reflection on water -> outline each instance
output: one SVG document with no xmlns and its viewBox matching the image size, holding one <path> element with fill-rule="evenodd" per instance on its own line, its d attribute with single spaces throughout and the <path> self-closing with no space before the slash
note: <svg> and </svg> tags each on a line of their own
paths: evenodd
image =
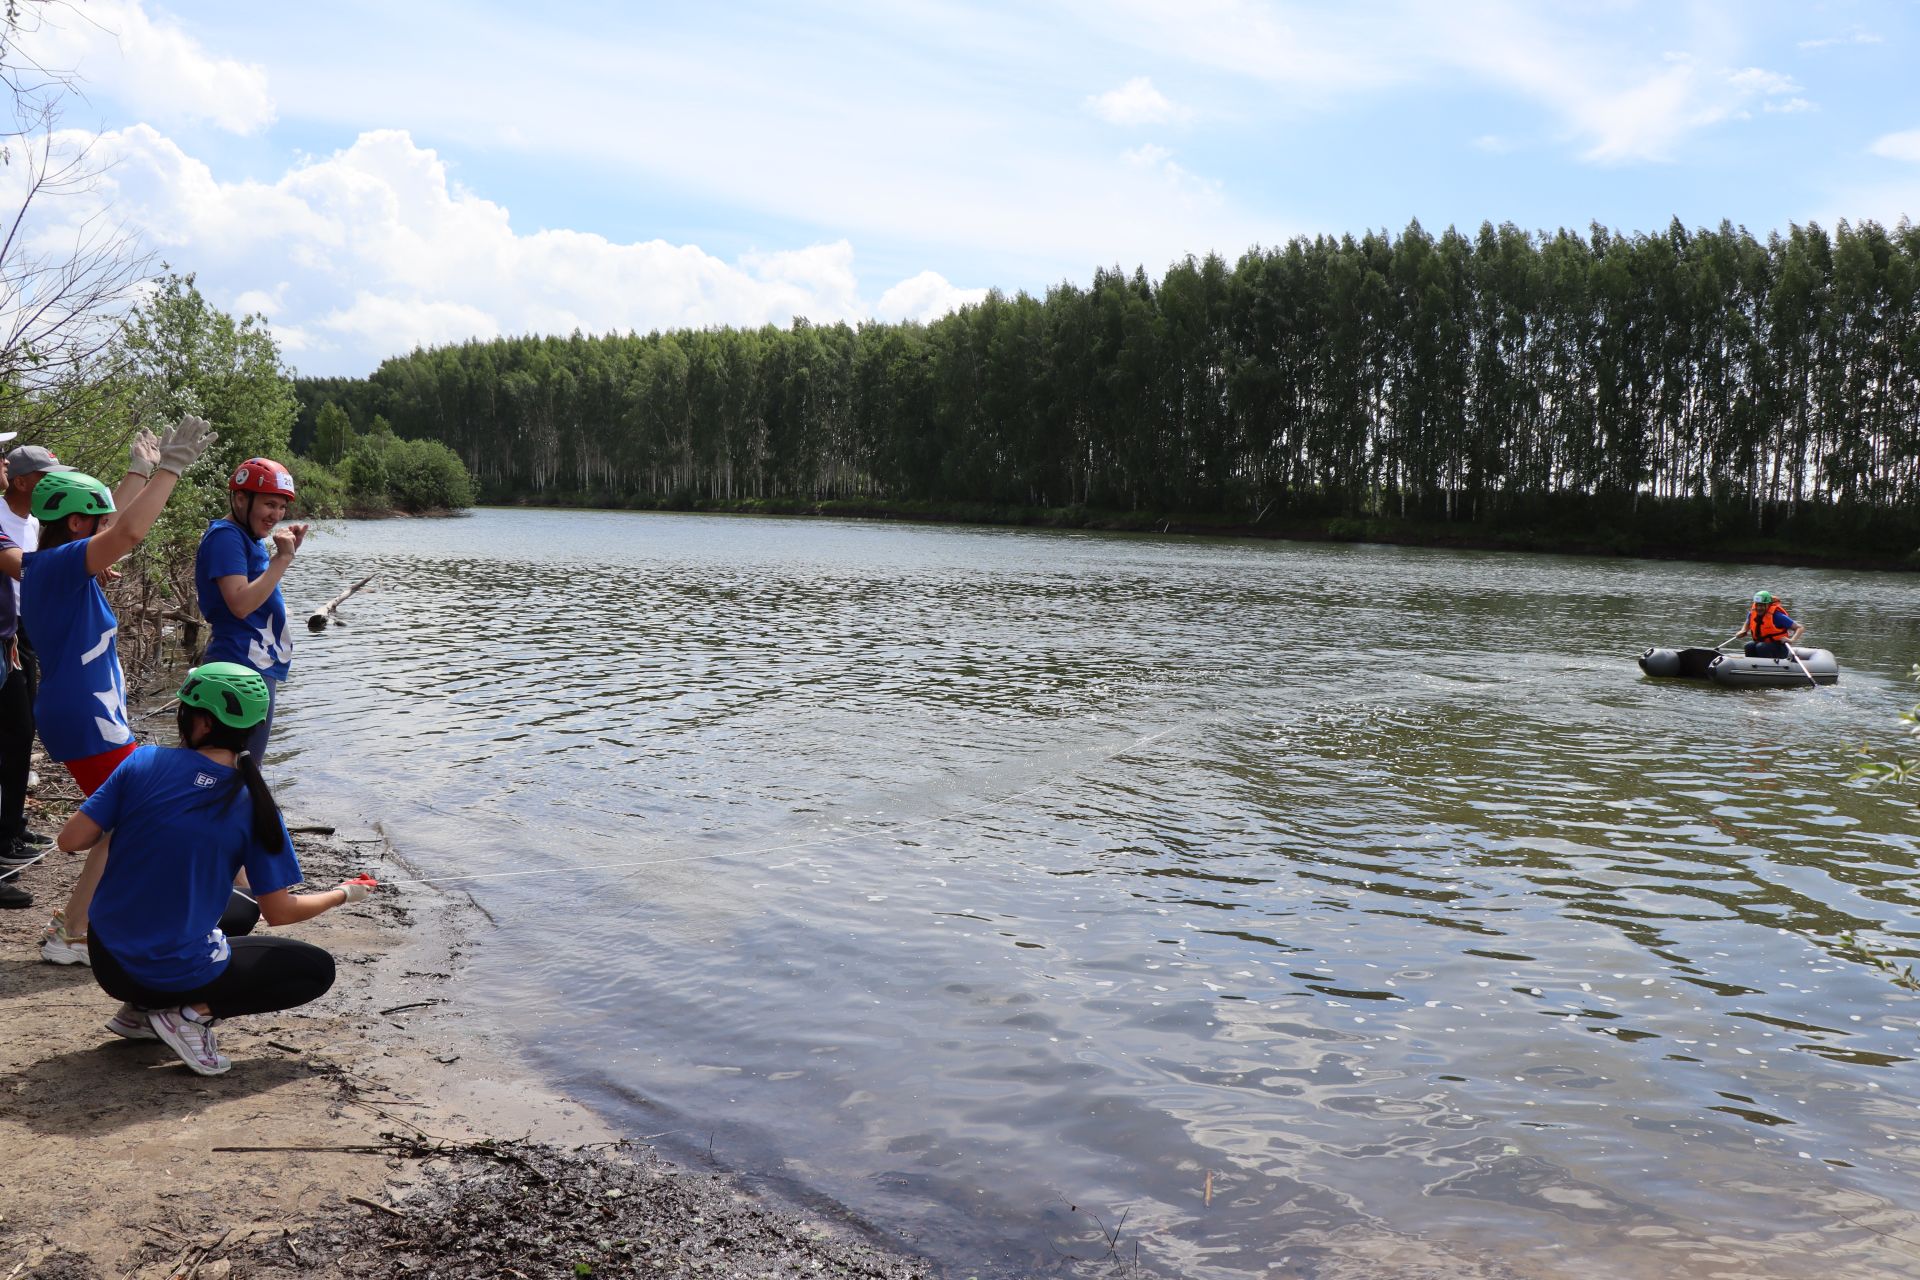
<svg viewBox="0 0 1920 1280">
<path fill-rule="evenodd" d="M 470 519 L 336 527 L 300 562 L 302 598 L 377 568 L 382 589 L 348 606 L 350 627 L 304 644 L 285 700 L 276 773 L 298 807 L 381 817 L 427 876 L 462 876 L 500 921 L 463 996 L 631 1130 L 847 1205 L 974 1272 L 1096 1271 L 1116 1258 L 1180 1276 L 1920 1276 L 1920 1078 L 1910 994 L 1847 941 L 1904 963 L 1916 953 L 1914 824 L 1900 802 L 1844 784 L 1860 741 L 1893 739 L 1920 619 L 1910 581 L 1889 575 L 685 516 L 486 511 Z M 1632 659 L 1646 644 L 1712 643 L 1759 584 L 1788 595 L 1844 669 L 1831 691 L 1738 691 L 1643 680 Z"/>
</svg>

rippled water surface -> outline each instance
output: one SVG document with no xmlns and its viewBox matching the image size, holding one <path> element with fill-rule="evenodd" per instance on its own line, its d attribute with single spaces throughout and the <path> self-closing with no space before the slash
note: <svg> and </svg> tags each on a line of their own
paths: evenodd
<svg viewBox="0 0 1920 1280">
<path fill-rule="evenodd" d="M 302 643 L 283 705 L 275 772 L 291 808 L 384 823 L 423 877 L 457 877 L 500 922 L 456 996 L 623 1127 L 797 1193 L 837 1200 L 971 1274 L 1097 1271 L 1112 1258 L 1178 1276 L 1920 1276 L 1920 1079 L 1912 994 L 1868 956 L 1903 967 L 1917 952 L 1914 814 L 1902 800 L 1846 784 L 1861 742 L 1895 743 L 1920 629 L 1916 579 L 1892 575 L 1391 549 L 672 515 L 486 511 L 462 520 L 335 525 L 299 561 L 293 595 L 304 606 L 371 569 L 381 580 L 347 608 L 351 626 Z M 1712 644 L 1740 627 L 1744 598 L 1762 584 L 1785 595 L 1844 671 L 1831 691 L 1735 691 L 1641 678 L 1632 657 L 1647 644 Z"/>
</svg>

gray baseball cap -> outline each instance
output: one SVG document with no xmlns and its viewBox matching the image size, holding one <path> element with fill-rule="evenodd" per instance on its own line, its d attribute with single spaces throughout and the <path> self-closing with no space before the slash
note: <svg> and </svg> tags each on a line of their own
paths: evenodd
<svg viewBox="0 0 1920 1280">
<path fill-rule="evenodd" d="M 59 463 L 54 454 L 43 446 L 27 445 L 12 449 L 5 457 L 10 476 L 19 476 L 41 473 L 74 471 L 72 467 Z"/>
</svg>

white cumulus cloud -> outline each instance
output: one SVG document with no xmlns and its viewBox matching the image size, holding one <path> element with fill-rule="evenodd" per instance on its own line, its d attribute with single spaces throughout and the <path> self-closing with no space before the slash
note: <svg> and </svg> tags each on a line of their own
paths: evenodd
<svg viewBox="0 0 1920 1280">
<path fill-rule="evenodd" d="M 940 274 L 929 270 L 896 284 L 882 294 L 874 308 L 874 315 L 881 320 L 931 322 L 964 306 L 980 303 L 989 291 L 983 288 L 967 289 L 956 287 Z"/>
<path fill-rule="evenodd" d="M 307 372 L 360 372 L 415 347 L 523 333 L 613 332 L 786 322 L 796 315 L 827 323 L 876 315 L 929 318 L 982 295 L 927 271 L 886 290 L 872 307 L 864 300 L 848 240 L 743 255 L 731 263 L 692 245 L 655 240 L 623 242 L 569 228 L 516 232 L 507 209 L 453 182 L 444 160 L 402 131 L 370 131 L 336 154 L 299 163 L 273 183 L 221 181 L 201 162 L 149 126 L 101 134 L 93 146 L 105 168 L 88 207 L 71 206 L 74 219 L 109 207 L 177 267 L 197 271 L 203 292 L 226 309 L 267 314 L 290 356 Z"/>
<path fill-rule="evenodd" d="M 1166 123 L 1188 118 L 1191 112 L 1175 104 L 1156 88 L 1149 77 L 1135 77 L 1118 88 L 1087 98 L 1087 105 L 1101 119 L 1117 125 L 1136 125 Z"/>
<path fill-rule="evenodd" d="M 276 114 L 263 67 L 213 55 L 177 25 L 150 17 L 139 0 L 91 0 L 69 6 L 30 6 L 18 41 L 23 55 L 51 71 L 79 70 L 82 89 L 110 94 L 135 113 L 166 124 L 205 121 L 236 134 L 253 134 L 273 122 Z"/>
<path fill-rule="evenodd" d="M 1875 140 L 1868 149 L 1872 154 L 1886 158 L 1916 163 L 1920 163 L 1920 128 L 1908 131 L 1886 134 Z"/>
</svg>

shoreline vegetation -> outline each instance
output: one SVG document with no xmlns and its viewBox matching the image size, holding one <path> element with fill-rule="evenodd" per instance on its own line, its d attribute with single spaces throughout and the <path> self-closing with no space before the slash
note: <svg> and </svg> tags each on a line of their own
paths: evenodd
<svg viewBox="0 0 1920 1280">
<path fill-rule="evenodd" d="M 1487 529 L 1464 524 L 1377 518 L 1295 518 L 1249 522 L 1227 515 L 863 500 L 754 499 L 673 501 L 617 500 L 607 496 L 545 494 L 481 502 L 481 507 L 666 512 L 850 519 L 875 521 L 1330 543 L 1353 543 L 1456 550 L 1492 551 L 1907 572 L 1920 571 L 1920 550 L 1907 555 L 1870 555 L 1846 545 L 1801 545 L 1787 539 L 1731 536 L 1717 542 L 1665 543 L 1629 534 L 1547 528 Z M 456 511 L 420 513 L 455 516 Z"/>
<path fill-rule="evenodd" d="M 904 515 L 918 508 L 1123 512 L 1146 528 L 1195 511 L 1240 529 L 1343 527 L 1360 537 L 1740 555 L 1749 546 L 1883 563 L 1905 559 L 1920 541 L 1920 226 L 1841 222 L 1758 236 L 1729 224 L 1691 230 L 1676 221 L 1660 232 L 1527 231 L 1508 225 L 1327 236 L 1172 263 L 1158 279 L 1115 267 L 1032 294 L 995 292 L 932 322 L 866 322 L 476 339 L 390 357 L 366 378 L 297 378 L 293 446 L 325 460 L 349 458 L 353 440 L 385 431 L 452 450 L 486 502 L 538 502 L 589 494 L 617 506 L 853 503 Z"/>
</svg>

